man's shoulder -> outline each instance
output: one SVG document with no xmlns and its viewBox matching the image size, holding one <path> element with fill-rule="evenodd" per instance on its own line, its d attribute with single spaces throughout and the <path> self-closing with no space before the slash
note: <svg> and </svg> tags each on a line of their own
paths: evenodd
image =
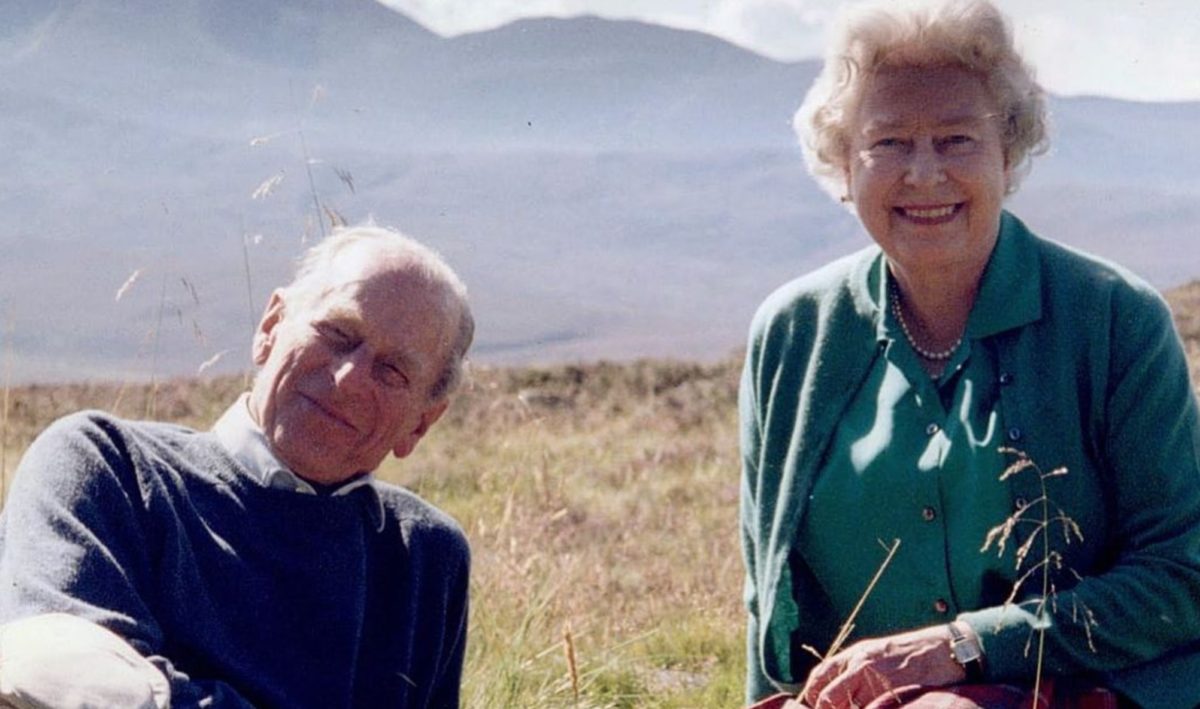
<svg viewBox="0 0 1200 709">
<path fill-rule="evenodd" d="M 156 487 L 158 483 L 150 483 L 174 471 L 203 469 L 210 447 L 197 446 L 198 432 L 190 428 L 170 423 L 130 420 L 100 410 L 83 410 L 59 418 L 43 430 L 24 453 L 19 472 L 28 469 L 37 471 L 36 475 L 24 474 L 24 478 L 38 478 L 51 485 L 56 478 L 73 488 L 103 479 L 120 479 L 123 485 Z"/>
<path fill-rule="evenodd" d="M 457 551 L 465 556 L 469 553 L 466 535 L 457 521 L 448 514 L 411 491 L 401 486 L 377 480 L 374 485 L 381 502 L 386 517 L 391 521 L 395 521 L 410 542 L 416 537 L 420 537 L 424 543 L 432 543 L 441 546 L 447 551 Z"/>
<path fill-rule="evenodd" d="M 125 419 L 105 411 L 91 409 L 80 411 L 63 416 L 48 426 L 41 437 L 62 438 L 82 438 L 95 440 L 100 438 L 132 440 L 140 439 L 165 441 L 188 437 L 197 433 L 194 429 L 171 423 Z"/>
</svg>

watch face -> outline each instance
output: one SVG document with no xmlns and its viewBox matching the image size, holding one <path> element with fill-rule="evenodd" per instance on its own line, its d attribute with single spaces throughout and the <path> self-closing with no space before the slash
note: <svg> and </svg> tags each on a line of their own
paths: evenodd
<svg viewBox="0 0 1200 709">
<path fill-rule="evenodd" d="M 959 661 L 959 665 L 964 665 L 968 662 L 979 659 L 979 650 L 972 648 L 970 643 L 960 641 L 953 644 L 954 655 L 954 659 Z"/>
<path fill-rule="evenodd" d="M 971 662 L 976 661 L 981 657 L 981 651 L 975 644 L 964 638 L 962 639 L 956 639 L 952 644 L 952 651 L 956 661 L 960 664 L 965 665 Z"/>
</svg>

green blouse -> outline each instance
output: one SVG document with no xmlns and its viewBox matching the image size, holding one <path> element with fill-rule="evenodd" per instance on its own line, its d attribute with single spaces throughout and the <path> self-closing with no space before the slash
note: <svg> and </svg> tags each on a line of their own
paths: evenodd
<svg viewBox="0 0 1200 709">
<path fill-rule="evenodd" d="M 828 456 L 816 471 L 809 511 L 801 523 L 795 550 L 818 580 L 837 619 L 847 619 L 886 555 L 884 548 L 899 540 L 896 554 L 857 615 L 851 640 L 893 633 L 900 629 L 923 627 L 952 619 L 958 612 L 1002 603 L 1017 576 L 1012 558 L 979 552 L 988 530 L 1011 514 L 1011 495 L 998 477 L 1011 460 L 1000 452 L 1003 428 L 998 403 L 997 364 L 991 352 L 965 338 L 937 383 L 927 375 L 888 308 L 880 308 L 884 315 L 876 337 L 882 351 L 849 403 L 832 438 Z M 873 284 L 886 281 L 881 262 L 872 277 Z"/>
</svg>

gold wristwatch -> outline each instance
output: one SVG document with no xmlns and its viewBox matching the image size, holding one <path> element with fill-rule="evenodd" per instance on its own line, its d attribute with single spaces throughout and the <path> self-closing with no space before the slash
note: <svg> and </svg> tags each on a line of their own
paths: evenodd
<svg viewBox="0 0 1200 709">
<path fill-rule="evenodd" d="M 950 646 L 952 658 L 964 669 L 967 683 L 979 683 L 983 681 L 983 666 L 984 658 L 982 649 L 977 639 L 973 634 L 969 636 L 961 631 L 954 622 L 948 625 L 951 636 Z"/>
</svg>

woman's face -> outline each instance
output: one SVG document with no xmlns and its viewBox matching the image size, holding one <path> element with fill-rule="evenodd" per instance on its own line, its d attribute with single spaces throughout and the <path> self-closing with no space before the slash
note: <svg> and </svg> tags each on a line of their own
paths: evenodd
<svg viewBox="0 0 1200 709">
<path fill-rule="evenodd" d="M 901 274 L 945 273 L 945 269 L 984 267 L 996 240 L 1009 173 L 1005 160 L 997 105 L 977 75 L 957 66 L 888 68 L 868 79 L 856 113 L 849 124 L 847 185 L 861 222 Z"/>
</svg>

